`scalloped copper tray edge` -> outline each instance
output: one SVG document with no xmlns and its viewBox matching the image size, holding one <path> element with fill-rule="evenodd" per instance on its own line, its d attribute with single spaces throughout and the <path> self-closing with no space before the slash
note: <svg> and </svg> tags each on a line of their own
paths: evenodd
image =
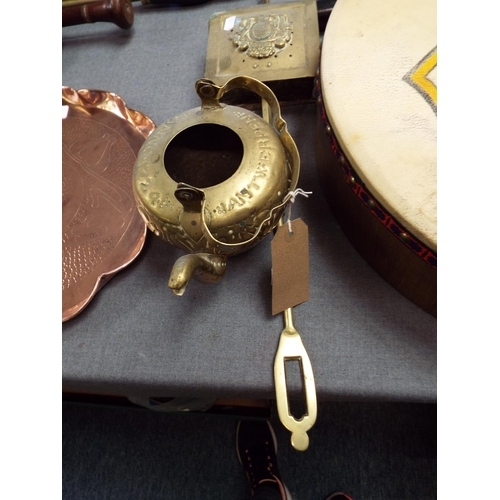
<svg viewBox="0 0 500 500">
<path fill-rule="evenodd" d="M 129 108 L 121 97 L 114 93 L 106 91 L 91 89 L 84 89 L 76 90 L 67 86 L 62 86 L 62 105 L 75 106 L 86 108 L 96 108 L 108 111 L 123 119 L 146 139 L 156 128 L 155 123 L 148 117 L 139 111 Z M 62 311 L 62 322 L 68 321 L 78 315 L 92 300 L 98 292 L 115 275 L 133 262 L 140 253 L 144 245 L 147 233 L 147 227 L 145 221 L 141 232 L 137 235 L 136 244 L 125 259 L 118 266 L 97 275 L 92 290 L 81 300 Z"/>
<path fill-rule="evenodd" d="M 144 231 L 140 239 L 138 239 L 137 244 L 132 253 L 132 257 L 117 268 L 109 272 L 100 274 L 97 279 L 94 288 L 88 296 L 80 302 L 62 312 L 62 322 L 68 321 L 79 314 L 92 300 L 99 291 L 102 288 L 118 273 L 132 263 L 139 255 L 145 243 L 147 232 L 147 226 L 144 224 Z"/>
<path fill-rule="evenodd" d="M 91 89 L 84 89 L 76 90 L 67 86 L 62 86 L 62 105 L 69 105 L 87 107 L 94 107 L 108 111 L 125 120 L 143 135 L 145 139 L 155 130 L 156 126 L 150 118 L 138 111 L 127 107 L 125 101 L 115 93 L 107 91 Z"/>
</svg>

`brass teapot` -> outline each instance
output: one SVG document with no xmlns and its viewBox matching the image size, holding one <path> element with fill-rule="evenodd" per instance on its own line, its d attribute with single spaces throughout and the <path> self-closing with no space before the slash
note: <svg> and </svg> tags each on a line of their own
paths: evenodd
<svg viewBox="0 0 500 500">
<path fill-rule="evenodd" d="M 182 296 L 191 277 L 209 284 L 219 281 L 225 273 L 227 258 L 250 249 L 275 228 L 297 184 L 300 166 L 300 160 L 297 148 L 280 113 L 279 103 L 271 90 L 261 82 L 251 77 L 236 76 L 219 87 L 209 80 L 201 79 L 196 82 L 196 91 L 201 100 L 201 106 L 187 111 L 163 123 L 147 138 L 138 155 L 133 171 L 133 188 L 138 209 L 151 231 L 171 244 L 189 252 L 177 260 L 170 275 L 169 286 L 175 294 Z M 262 98 L 262 117 L 242 107 L 225 104 L 219 101 L 225 93 L 237 88 L 250 90 Z"/>
</svg>

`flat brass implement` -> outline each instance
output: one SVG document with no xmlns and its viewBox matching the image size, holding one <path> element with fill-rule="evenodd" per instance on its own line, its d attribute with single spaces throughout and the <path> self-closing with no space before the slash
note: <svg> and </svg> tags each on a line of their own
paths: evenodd
<svg viewBox="0 0 500 500">
<path fill-rule="evenodd" d="M 273 3 L 215 13 L 210 20 L 205 72 L 205 77 L 220 85 L 229 78 L 242 73 L 264 82 L 314 77 L 318 66 L 319 54 L 319 33 L 316 0 L 307 0 L 303 2 Z"/>
<path fill-rule="evenodd" d="M 309 357 L 300 336 L 293 323 L 292 307 L 284 310 L 285 327 L 281 334 L 274 364 L 274 373 L 277 407 L 280 420 L 284 426 L 291 432 L 291 445 L 299 451 L 304 451 L 308 448 L 309 442 L 308 430 L 314 425 L 317 415 L 317 401 L 313 370 Z M 288 397 L 285 367 L 286 361 L 298 361 L 300 365 L 303 387 L 305 391 L 306 407 L 305 413 L 300 419 L 296 419 L 291 413 Z"/>
</svg>

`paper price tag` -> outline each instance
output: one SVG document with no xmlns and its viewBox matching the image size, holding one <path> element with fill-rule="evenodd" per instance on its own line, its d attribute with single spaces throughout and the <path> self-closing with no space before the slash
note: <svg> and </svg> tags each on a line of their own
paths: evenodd
<svg viewBox="0 0 500 500">
<path fill-rule="evenodd" d="M 271 243 L 272 261 L 272 315 L 277 314 L 306 301 L 309 299 L 309 258 L 308 227 L 300 218 L 294 220 L 279 227 Z"/>
</svg>

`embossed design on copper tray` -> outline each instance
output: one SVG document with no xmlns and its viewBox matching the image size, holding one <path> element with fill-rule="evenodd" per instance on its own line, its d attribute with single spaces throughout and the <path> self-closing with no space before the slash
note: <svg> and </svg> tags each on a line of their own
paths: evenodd
<svg viewBox="0 0 500 500">
<path fill-rule="evenodd" d="M 146 237 L 146 225 L 136 207 L 132 189 L 132 171 L 139 150 L 145 140 L 156 127 L 152 120 L 140 112 L 128 108 L 122 98 L 112 92 L 84 89 L 78 90 L 63 86 L 62 91 L 62 313 L 62 322 L 72 318 L 82 311 L 97 293 L 115 274 L 133 261 L 141 251 Z"/>
</svg>

